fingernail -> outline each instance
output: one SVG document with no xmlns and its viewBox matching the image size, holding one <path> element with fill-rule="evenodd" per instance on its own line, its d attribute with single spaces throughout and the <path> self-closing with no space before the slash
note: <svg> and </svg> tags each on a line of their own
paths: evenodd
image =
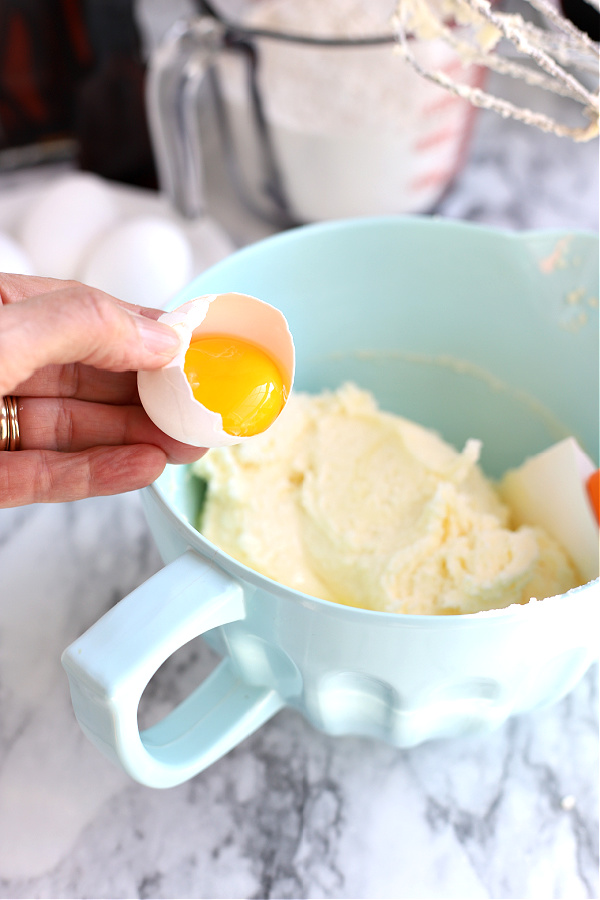
<svg viewBox="0 0 600 900">
<path fill-rule="evenodd" d="M 144 316 L 135 316 L 136 324 L 140 335 L 146 349 L 155 354 L 171 358 L 175 355 L 180 346 L 180 340 L 179 336 L 175 330 L 169 326 Z"/>
</svg>

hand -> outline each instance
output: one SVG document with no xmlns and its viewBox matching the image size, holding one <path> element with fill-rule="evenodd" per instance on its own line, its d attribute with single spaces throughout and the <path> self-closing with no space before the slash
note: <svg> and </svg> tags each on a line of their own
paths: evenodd
<svg viewBox="0 0 600 900">
<path fill-rule="evenodd" d="M 141 406 L 137 392 L 136 370 L 157 368 L 168 362 L 178 350 L 180 340 L 171 328 L 155 321 L 161 311 L 127 304 L 97 290 L 78 283 L 38 277 L 0 274 L 0 396 L 17 396 L 21 450 L 0 452 L 0 508 L 39 502 L 66 501 L 139 489 L 157 479 L 167 462 L 188 463 L 200 458 L 206 450 L 181 444 L 165 435 L 152 423 Z"/>
</svg>

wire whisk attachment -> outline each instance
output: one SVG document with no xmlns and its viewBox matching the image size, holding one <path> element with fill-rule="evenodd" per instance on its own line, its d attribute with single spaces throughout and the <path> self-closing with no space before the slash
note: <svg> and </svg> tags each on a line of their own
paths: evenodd
<svg viewBox="0 0 600 900">
<path fill-rule="evenodd" d="M 498 10 L 487 0 L 399 0 L 393 20 L 398 35 L 401 54 L 419 74 L 479 107 L 493 110 L 504 117 L 510 117 L 549 132 L 581 142 L 595 138 L 599 132 L 599 99 L 598 88 L 600 57 L 598 45 L 563 15 L 547 0 L 525 0 L 538 14 L 541 24 L 526 20 L 522 15 Z M 548 114 L 519 106 L 510 100 L 490 94 L 481 88 L 458 82 L 445 72 L 427 69 L 415 56 L 415 46 L 418 42 L 441 38 L 452 46 L 465 65 L 473 64 L 522 81 L 529 85 L 564 96 L 578 105 L 582 121 L 576 125 L 558 121 Z M 599 0 L 586 0 L 595 10 L 600 10 Z"/>
</svg>

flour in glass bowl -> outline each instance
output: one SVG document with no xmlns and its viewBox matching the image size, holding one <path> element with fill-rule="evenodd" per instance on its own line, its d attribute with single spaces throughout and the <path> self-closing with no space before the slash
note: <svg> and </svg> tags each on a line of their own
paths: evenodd
<svg viewBox="0 0 600 900">
<path fill-rule="evenodd" d="M 415 78 L 399 57 L 394 44 L 370 47 L 337 48 L 308 46 L 264 39 L 260 45 L 261 84 L 269 117 L 274 121 L 302 131 L 311 130 L 320 133 L 343 130 L 352 131 L 373 127 L 394 131 L 404 128 L 410 120 L 412 104 L 407 87 L 414 89 L 420 79 Z M 265 0 L 252 5 L 245 18 L 247 26 L 315 37 L 356 38 L 392 34 L 391 21 L 395 0 Z"/>
<path fill-rule="evenodd" d="M 259 65 L 259 86 L 290 203 L 298 218 L 305 221 L 345 216 L 425 211 L 435 203 L 457 170 L 473 113 L 469 104 L 421 78 L 402 59 L 395 43 L 364 47 L 320 47 L 262 38 L 257 40 Z M 354 38 L 393 34 L 391 20 L 396 0 L 262 0 L 249 5 L 243 23 L 251 27 L 318 37 Z M 417 48 L 426 66 L 449 71 L 468 83 L 478 83 L 481 72 L 473 67 L 464 68 L 450 47 L 441 42 L 432 41 Z M 234 130 L 241 128 L 247 88 L 245 68 L 236 59 L 223 58 L 223 80 L 234 119 Z"/>
</svg>

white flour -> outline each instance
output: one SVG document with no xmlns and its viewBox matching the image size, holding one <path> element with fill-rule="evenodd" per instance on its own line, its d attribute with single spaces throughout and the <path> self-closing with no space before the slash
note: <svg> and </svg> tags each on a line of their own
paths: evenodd
<svg viewBox="0 0 600 900">
<path fill-rule="evenodd" d="M 413 212 L 427 210 L 441 194 L 455 171 L 466 124 L 471 115 L 468 105 L 421 78 L 401 58 L 394 43 L 367 47 L 314 47 L 266 38 L 256 39 L 259 56 L 259 85 L 289 198 L 300 221 L 368 214 Z M 244 21 L 249 26 L 312 36 L 351 37 L 392 34 L 391 19 L 395 0 L 265 0 L 251 5 Z M 234 130 L 245 148 L 250 142 L 245 138 L 247 86 L 244 67 L 227 53 L 223 59 L 223 77 L 232 111 Z M 443 43 L 430 42 L 418 48 L 428 67 L 442 68 L 457 63 L 452 51 Z M 243 162 L 251 182 L 254 177 L 251 148 Z"/>
<path fill-rule="evenodd" d="M 420 89 L 420 80 L 400 59 L 393 44 L 370 47 L 337 48 L 308 46 L 281 41 L 264 39 L 258 43 L 261 86 L 269 118 L 294 129 L 322 133 L 361 130 L 369 126 L 393 131 L 405 128 L 407 119 L 413 116 L 411 98 L 406 95 Z M 283 0 L 265 0 L 251 6 L 245 21 L 248 26 L 317 37 L 347 38 L 391 34 L 390 18 L 395 0 Z M 242 83 L 231 89 L 246 90 Z"/>
</svg>

